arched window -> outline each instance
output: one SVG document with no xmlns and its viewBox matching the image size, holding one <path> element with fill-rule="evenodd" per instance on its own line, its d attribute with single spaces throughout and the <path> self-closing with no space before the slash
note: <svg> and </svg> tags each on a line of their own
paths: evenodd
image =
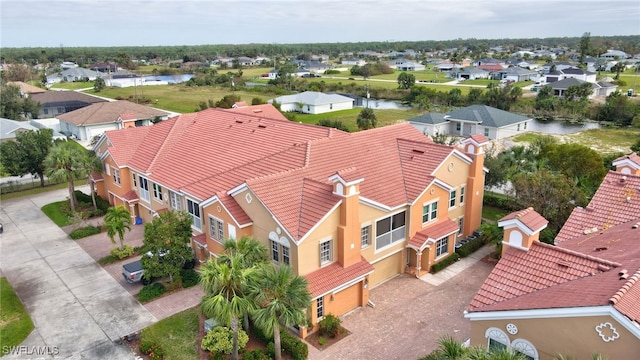
<svg viewBox="0 0 640 360">
<path fill-rule="evenodd" d="M 538 354 L 536 348 L 529 341 L 522 339 L 515 339 L 511 344 L 511 348 L 516 351 L 524 355 L 529 359 L 534 360 L 538 360 Z"/>
<path fill-rule="evenodd" d="M 504 349 L 509 348 L 510 344 L 509 337 L 503 331 L 498 328 L 491 327 L 486 330 L 485 335 L 488 341 L 488 349 Z"/>
</svg>

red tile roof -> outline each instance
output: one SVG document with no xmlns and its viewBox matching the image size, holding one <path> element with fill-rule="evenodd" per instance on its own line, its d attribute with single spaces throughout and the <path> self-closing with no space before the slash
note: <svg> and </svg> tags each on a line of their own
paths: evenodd
<svg viewBox="0 0 640 360">
<path fill-rule="evenodd" d="M 586 208 L 578 207 L 574 209 L 555 239 L 556 243 L 561 243 L 571 238 L 584 234 L 605 229 L 640 217 L 640 176 L 610 171 L 605 177 L 589 204 Z"/>
<path fill-rule="evenodd" d="M 133 120 L 137 119 L 135 115 L 136 114 L 130 113 L 124 113 L 119 116 L 123 121 L 129 120 Z"/>
<path fill-rule="evenodd" d="M 360 278 L 374 271 L 374 267 L 365 259 L 361 257 L 361 261 L 346 268 L 342 267 L 339 263 L 335 262 L 306 275 L 305 277 L 308 282 L 308 286 L 312 299 L 314 299 L 328 293 L 345 284 Z"/>
<path fill-rule="evenodd" d="M 513 212 L 500 219 L 498 223 L 510 220 L 517 220 L 533 232 L 541 231 L 548 223 L 548 221 L 538 213 L 531 207 L 523 210 Z"/>
<path fill-rule="evenodd" d="M 620 161 L 627 160 L 631 161 L 639 167 L 640 167 L 640 156 L 634 152 L 630 154 L 622 156 L 618 158 L 613 161 L 614 164 Z"/>
<path fill-rule="evenodd" d="M 429 239 L 435 241 L 443 237 L 459 231 L 459 226 L 453 221 L 448 218 L 446 220 L 440 221 L 433 225 L 423 229 L 419 231 L 411 238 L 409 242 L 409 246 L 420 251 L 426 246 Z"/>
<path fill-rule="evenodd" d="M 139 198 L 137 194 L 134 190 L 130 190 L 122 196 L 123 199 L 127 201 L 135 201 L 139 200 Z"/>
<path fill-rule="evenodd" d="M 489 142 L 490 140 L 482 134 L 474 134 L 469 137 L 469 138 L 479 144 L 485 144 Z"/>
<path fill-rule="evenodd" d="M 103 181 L 104 179 L 102 173 L 91 173 L 89 177 L 89 180 L 96 182 L 99 181 Z"/>
<path fill-rule="evenodd" d="M 640 267 L 616 293 L 609 301 L 615 308 L 633 321 L 640 322 Z"/>
<path fill-rule="evenodd" d="M 193 240 L 197 243 L 203 246 L 206 246 L 206 234 L 203 233 L 192 237 Z"/>
</svg>

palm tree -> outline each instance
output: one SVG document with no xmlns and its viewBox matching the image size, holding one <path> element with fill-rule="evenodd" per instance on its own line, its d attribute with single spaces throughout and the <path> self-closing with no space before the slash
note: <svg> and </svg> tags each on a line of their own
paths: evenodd
<svg viewBox="0 0 640 360">
<path fill-rule="evenodd" d="M 75 194 L 74 180 L 82 178 L 86 176 L 86 169 L 82 165 L 84 155 L 84 150 L 76 144 L 70 141 L 58 142 L 51 148 L 49 153 L 45 159 L 46 175 L 54 181 L 67 181 L 68 185 L 70 203 L 71 211 L 75 213 L 77 202 Z"/>
<path fill-rule="evenodd" d="M 230 327 L 233 332 L 233 350 L 231 359 L 238 360 L 238 341 L 239 319 L 241 317 L 255 308 L 255 304 L 250 297 L 246 296 L 249 278 L 254 271 L 253 267 L 248 269 L 243 267 L 241 256 L 228 256 L 227 260 L 218 262 L 213 259 L 209 259 L 199 270 L 200 276 L 200 283 L 204 291 L 205 295 L 202 302 L 202 308 L 203 312 L 206 316 L 215 318 L 218 321 Z"/>
<path fill-rule="evenodd" d="M 276 360 L 281 360 L 281 347 L 280 332 L 281 326 L 286 327 L 296 325 L 306 324 L 306 317 L 305 310 L 309 305 L 311 297 L 308 291 L 306 280 L 302 277 L 294 274 L 290 266 L 286 265 L 277 266 L 266 262 L 254 275 L 250 284 L 250 292 L 258 308 L 252 313 L 256 325 L 262 329 L 267 336 L 274 335 L 275 355 Z"/>
<path fill-rule="evenodd" d="M 87 153 L 82 159 L 81 166 L 87 173 L 87 175 L 91 175 L 92 173 L 101 171 L 102 165 L 100 160 L 93 151 Z M 88 181 L 90 188 L 91 195 L 94 208 L 94 210 L 97 210 L 97 205 L 95 195 L 96 191 L 94 187 L 95 183 L 92 181 Z"/>
<path fill-rule="evenodd" d="M 111 242 L 115 244 L 115 235 L 118 234 L 120 241 L 120 249 L 122 250 L 124 247 L 124 236 L 125 230 L 131 230 L 131 216 L 128 210 L 122 205 L 119 205 L 114 207 L 109 208 L 106 213 L 104 218 L 107 229 L 107 233 L 111 241 Z"/>
</svg>

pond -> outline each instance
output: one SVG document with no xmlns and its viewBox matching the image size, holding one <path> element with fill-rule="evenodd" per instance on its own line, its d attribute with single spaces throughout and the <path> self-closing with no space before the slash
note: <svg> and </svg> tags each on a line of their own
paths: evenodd
<svg viewBox="0 0 640 360">
<path fill-rule="evenodd" d="M 177 74 L 173 75 L 167 75 L 149 76 L 145 76 L 144 79 L 146 82 L 157 81 L 165 81 L 171 84 L 180 83 L 185 82 L 191 79 L 194 75 L 195 74 Z"/>
<path fill-rule="evenodd" d="M 532 131 L 559 135 L 576 133 L 584 130 L 595 129 L 601 128 L 599 124 L 595 122 L 573 123 L 568 122 L 564 121 L 551 121 L 545 122 L 535 119 L 529 124 L 528 130 Z"/>
<path fill-rule="evenodd" d="M 410 109 L 412 107 L 401 104 L 400 102 L 387 100 L 383 100 L 369 99 L 368 102 L 368 107 L 374 109 L 396 109 L 405 110 Z M 362 107 L 367 107 L 367 99 L 362 99 Z"/>
</svg>

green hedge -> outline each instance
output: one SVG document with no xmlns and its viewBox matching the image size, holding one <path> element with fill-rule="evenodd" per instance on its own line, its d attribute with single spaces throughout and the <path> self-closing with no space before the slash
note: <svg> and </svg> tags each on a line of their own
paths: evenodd
<svg viewBox="0 0 640 360">
<path fill-rule="evenodd" d="M 455 251 L 461 258 L 465 258 L 479 249 L 487 243 L 487 237 L 483 236 L 479 236 L 471 240 L 464 244 L 459 248 L 458 247 Z"/>
<path fill-rule="evenodd" d="M 194 286 L 198 284 L 200 279 L 199 275 L 195 270 L 191 269 L 183 269 L 180 271 L 180 275 L 182 280 L 182 287 L 186 288 Z"/>
<path fill-rule="evenodd" d="M 304 360 L 308 358 L 308 345 L 301 340 L 284 329 L 280 331 L 281 337 L 281 350 L 289 354 L 294 360 Z M 267 344 L 267 352 L 272 358 L 276 350 L 270 350 L 270 346 L 273 346 L 273 337 L 267 337 L 260 328 L 254 326 L 253 329 L 254 334 L 262 341 Z"/>
<path fill-rule="evenodd" d="M 519 210 L 520 207 L 514 199 L 503 195 L 489 192 L 484 192 L 483 203 L 485 205 L 491 206 L 502 209 L 508 211 L 514 211 Z"/>
<path fill-rule="evenodd" d="M 142 288 L 138 294 L 138 300 L 141 302 L 147 302 L 163 295 L 166 291 L 165 286 L 160 283 L 152 283 L 154 284 L 147 285 Z"/>
<path fill-rule="evenodd" d="M 101 233 L 101 228 L 92 225 L 88 225 L 88 226 L 76 229 L 72 231 L 69 235 L 74 240 L 82 238 Z"/>
<path fill-rule="evenodd" d="M 432 273 L 436 273 L 450 265 L 456 261 L 460 258 L 459 254 L 454 252 L 454 253 L 442 261 L 435 264 L 431 266 L 431 271 Z"/>
</svg>

